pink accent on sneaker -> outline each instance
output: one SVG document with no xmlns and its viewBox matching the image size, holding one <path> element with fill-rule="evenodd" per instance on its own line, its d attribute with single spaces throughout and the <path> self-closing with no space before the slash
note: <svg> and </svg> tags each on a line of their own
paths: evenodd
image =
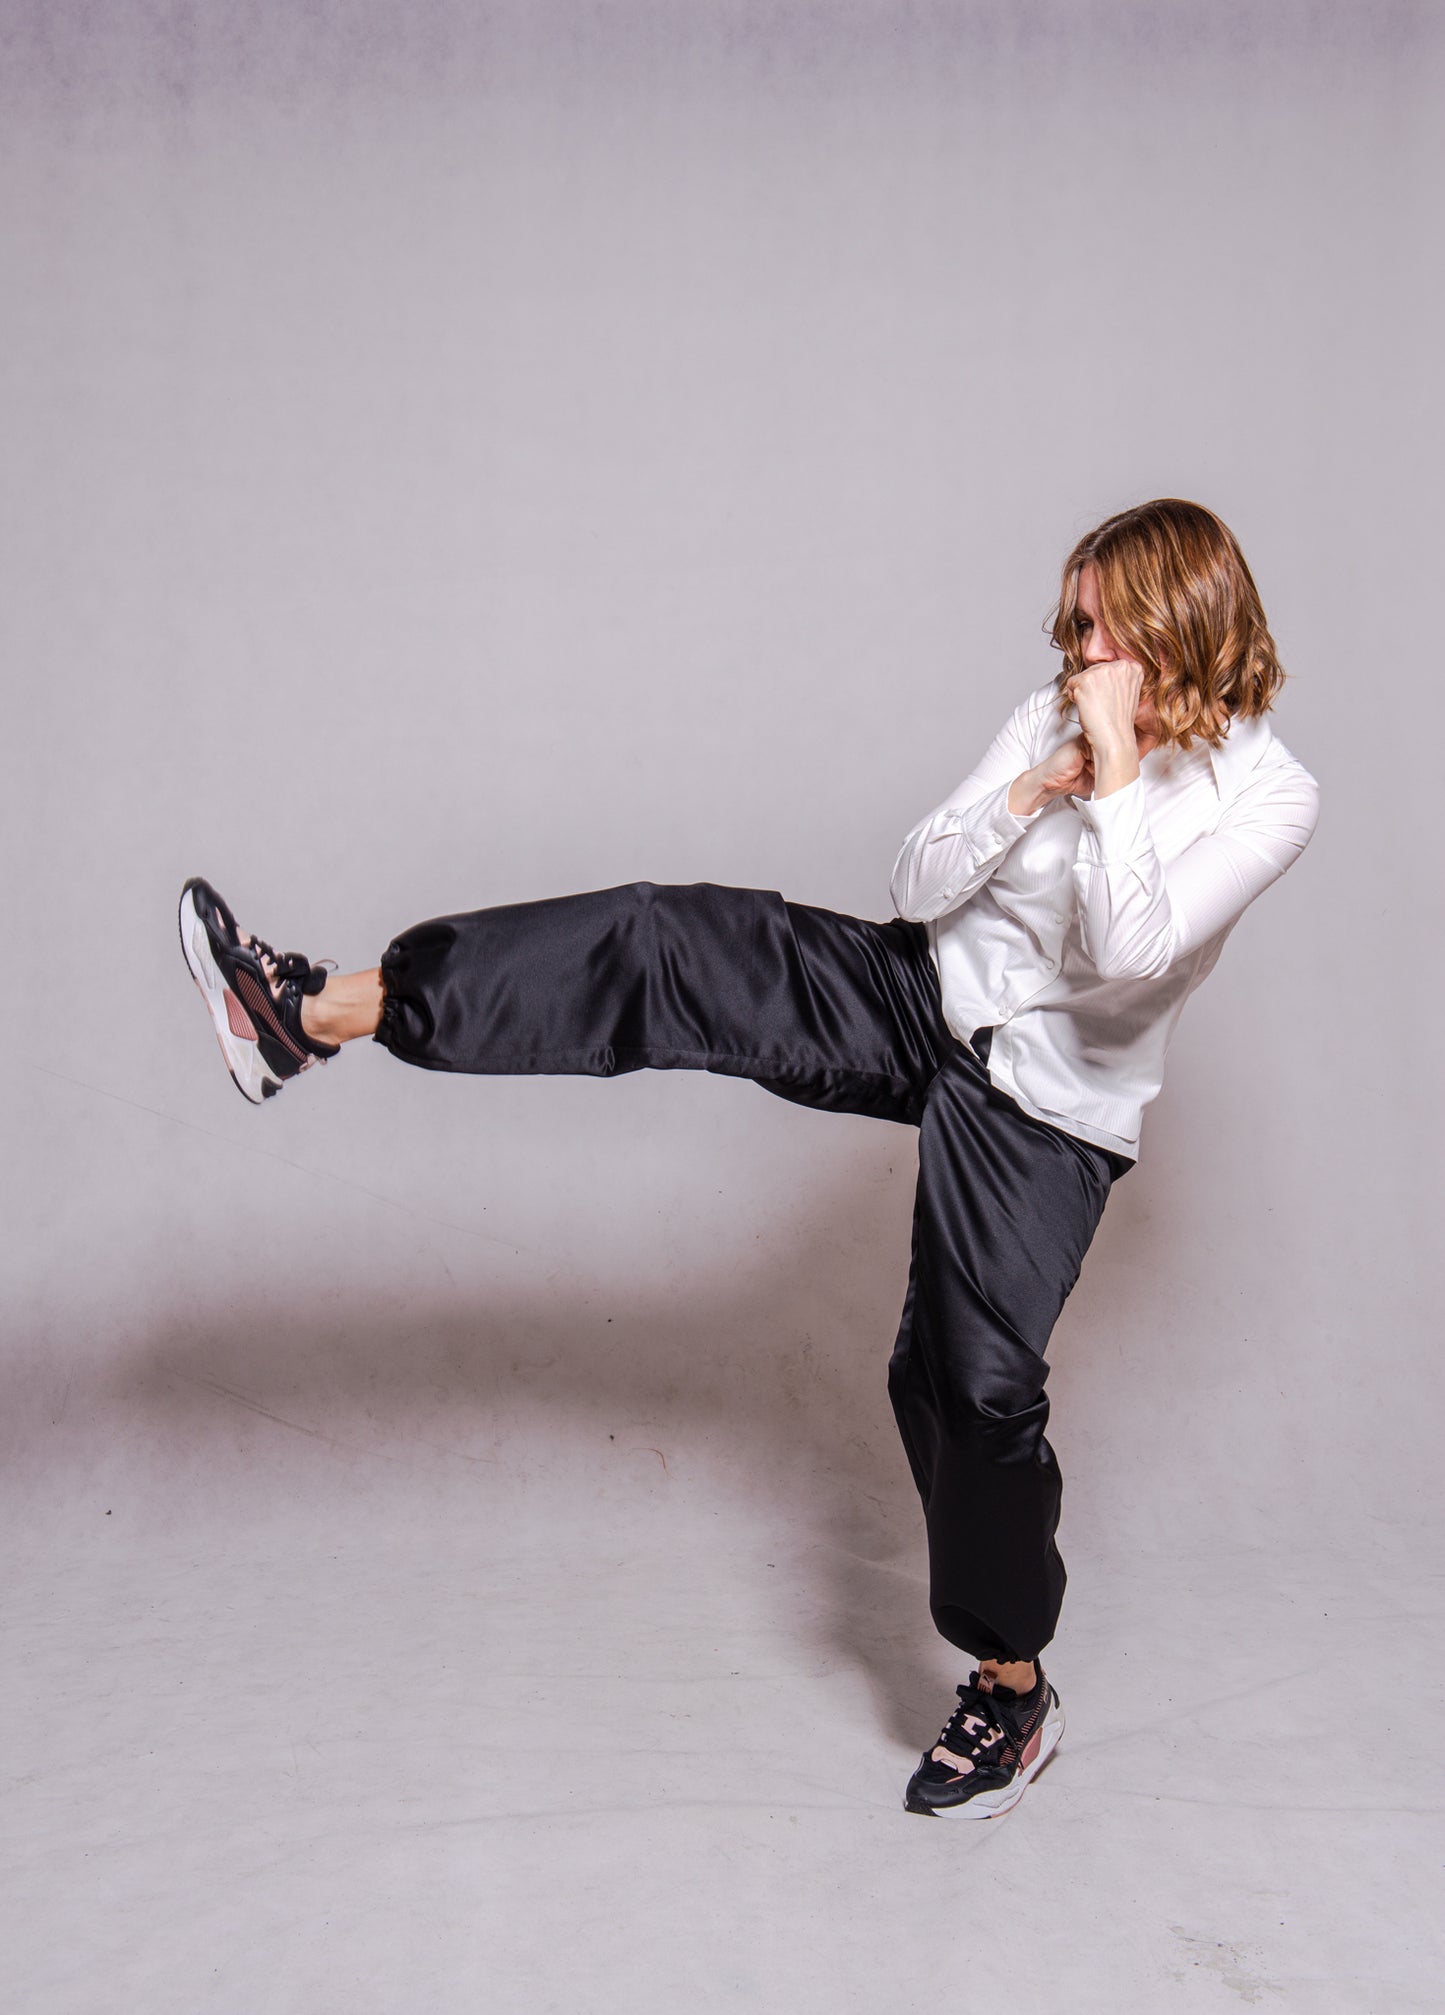
<svg viewBox="0 0 1445 2015">
<path fill-rule="evenodd" d="M 246 1010 L 234 993 L 228 987 L 224 993 L 228 1026 L 232 1034 L 240 1039 L 253 1041 L 257 1040 L 257 1031 Z"/>
<path fill-rule="evenodd" d="M 303 1065 L 310 1060 L 308 1053 L 297 1044 L 280 1020 L 273 1001 L 261 988 L 250 973 L 242 969 L 236 973 L 237 984 L 252 1015 L 260 1017 L 266 1024 L 269 1030 Z"/>
</svg>

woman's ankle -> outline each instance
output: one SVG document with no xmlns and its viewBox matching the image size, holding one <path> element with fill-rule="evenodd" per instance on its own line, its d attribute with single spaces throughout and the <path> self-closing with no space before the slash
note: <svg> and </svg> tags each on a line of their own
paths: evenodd
<svg viewBox="0 0 1445 2015">
<path fill-rule="evenodd" d="M 1038 1680 L 1037 1661 L 1004 1661 L 986 1659 L 980 1661 L 980 1670 L 983 1675 L 1017 1693 L 1027 1694 L 1036 1687 Z"/>
<path fill-rule="evenodd" d="M 374 1035 L 379 1025 L 384 995 L 379 968 L 348 974 L 330 974 L 320 993 L 304 996 L 301 1006 L 302 1029 L 314 1041 L 331 1045 Z"/>
</svg>

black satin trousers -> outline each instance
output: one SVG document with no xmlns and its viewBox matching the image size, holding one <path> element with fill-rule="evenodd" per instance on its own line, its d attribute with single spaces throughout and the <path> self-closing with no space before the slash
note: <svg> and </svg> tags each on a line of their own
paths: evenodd
<svg viewBox="0 0 1445 2015">
<path fill-rule="evenodd" d="M 880 924 L 785 901 L 777 893 L 704 884 L 679 887 L 642 884 L 431 919 L 397 936 L 382 957 L 384 1007 L 376 1039 L 404 1062 L 451 1072 L 620 1074 L 640 1069 L 699 1069 L 749 1079 L 789 1101 L 919 1126 L 920 1159 L 909 1288 L 888 1375 L 890 1397 L 925 1512 L 933 1619 L 942 1636 L 976 1658 L 1031 1659 L 1054 1635 L 1067 1577 L 1055 1540 L 1062 1494 L 1057 1460 L 1046 1436 L 1045 1347 L 1124 1160 L 1027 1116 L 990 1082 L 984 1065 L 990 1030 L 975 1035 L 980 1054 L 947 1031 L 924 927 L 901 920 Z"/>
</svg>

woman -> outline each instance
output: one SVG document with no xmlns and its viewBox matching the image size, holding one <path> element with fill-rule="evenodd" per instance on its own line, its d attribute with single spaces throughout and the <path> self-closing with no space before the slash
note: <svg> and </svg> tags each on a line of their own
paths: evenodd
<svg viewBox="0 0 1445 2015">
<path fill-rule="evenodd" d="M 181 901 L 181 942 L 237 1085 L 256 1103 L 346 1042 L 371 1036 L 404 1061 L 445 1072 L 614 1074 L 642 1068 L 697 1068 L 748 1078 L 797 1103 L 894 1119 L 921 1128 L 911 1281 L 889 1371 L 890 1397 L 925 1510 L 932 1618 L 942 1635 L 977 1661 L 938 1740 L 910 1778 L 909 1811 L 988 1818 L 1013 1806 L 1059 1742 L 1064 1715 L 1038 1658 L 1055 1631 L 1066 1575 L 1055 1541 L 1061 1478 L 1047 1439 L 1044 1349 L 1116 1179 L 1131 1166 L 1177 1016 L 1247 906 L 1298 858 L 1316 823 L 1317 785 L 1266 722 L 1283 678 L 1253 580 L 1231 532 L 1202 506 L 1167 498 L 1115 515 L 1078 543 L 1066 562 L 1052 633 L 1064 670 L 1022 701 L 958 789 L 906 837 L 891 880 L 897 917 L 882 925 L 786 902 L 771 891 L 640 885 L 429 920 L 393 940 L 376 968 L 339 977 L 240 932 L 226 903 L 202 880 L 188 882 Z"/>
</svg>

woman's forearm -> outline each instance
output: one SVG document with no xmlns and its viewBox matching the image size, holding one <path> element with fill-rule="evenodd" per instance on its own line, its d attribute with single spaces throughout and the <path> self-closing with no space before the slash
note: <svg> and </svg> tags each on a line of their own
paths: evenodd
<svg viewBox="0 0 1445 2015">
<path fill-rule="evenodd" d="M 1039 768 L 1026 770 L 1014 779 L 1010 787 L 1007 803 L 1009 812 L 1018 817 L 1026 817 L 1042 808 L 1051 794 L 1041 786 Z"/>
<path fill-rule="evenodd" d="M 1104 747 L 1094 746 L 1094 785 L 1093 796 L 1096 801 L 1124 789 L 1141 775 L 1137 744 L 1132 737 L 1127 744 L 1112 744 Z"/>
</svg>

